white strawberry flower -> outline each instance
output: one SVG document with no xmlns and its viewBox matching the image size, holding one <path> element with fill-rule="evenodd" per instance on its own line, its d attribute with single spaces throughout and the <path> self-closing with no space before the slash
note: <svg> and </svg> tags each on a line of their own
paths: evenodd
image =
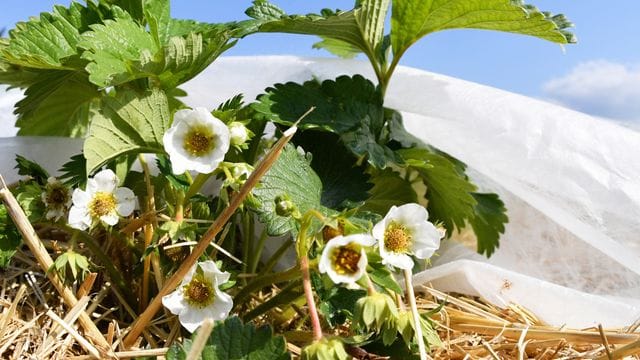
<svg viewBox="0 0 640 360">
<path fill-rule="evenodd" d="M 215 117 L 205 108 L 199 107 L 192 110 L 188 109 L 177 111 L 174 115 L 173 123 L 163 136 L 163 143 L 165 151 L 169 154 L 174 174 L 181 174 L 189 170 L 205 174 L 210 173 L 216 169 L 229 149 L 230 143 L 230 133 L 228 127 L 219 119 Z"/>
<path fill-rule="evenodd" d="M 136 203 L 136 198 L 132 190 L 125 187 L 117 187 L 119 180 L 115 173 L 111 170 L 107 169 L 99 172 L 92 178 L 88 179 L 87 184 L 86 191 L 79 189 L 75 189 L 72 195 L 73 205 L 69 212 L 68 222 L 71 227 L 81 230 L 84 230 L 100 222 L 112 226 L 118 223 L 120 217 L 125 217 L 130 215 L 134 210 Z"/>
<path fill-rule="evenodd" d="M 49 177 L 45 186 L 45 191 L 41 193 L 41 198 L 47 210 L 45 216 L 47 220 L 52 220 L 57 221 L 65 215 L 72 203 L 71 193 L 68 187 L 66 186 L 60 181 L 54 177 Z"/>
<path fill-rule="evenodd" d="M 172 313 L 178 316 L 180 323 L 189 331 L 193 333 L 206 319 L 221 320 L 227 318 L 233 306 L 232 297 L 219 289 L 220 285 L 225 283 L 229 280 L 230 274 L 219 270 L 214 261 L 208 260 L 200 263 L 193 266 L 182 281 L 181 285 L 173 292 L 163 297 L 162 300 L 163 305 Z"/>
<path fill-rule="evenodd" d="M 368 262 L 365 250 L 365 247 L 375 245 L 375 239 L 367 234 L 353 234 L 345 236 L 339 235 L 328 241 L 323 250 L 319 264 L 319 271 L 328 275 L 334 283 L 353 284 L 360 279 L 366 270 Z"/>
<path fill-rule="evenodd" d="M 378 241 L 378 246 L 383 264 L 390 265 L 402 269 L 412 269 L 414 265 L 411 255 L 421 259 L 429 259 L 440 246 L 440 239 L 445 235 L 429 221 L 427 210 L 421 205 L 414 203 L 410 203 L 398 207 L 393 206 L 384 218 L 373 227 L 372 234 Z"/>
</svg>

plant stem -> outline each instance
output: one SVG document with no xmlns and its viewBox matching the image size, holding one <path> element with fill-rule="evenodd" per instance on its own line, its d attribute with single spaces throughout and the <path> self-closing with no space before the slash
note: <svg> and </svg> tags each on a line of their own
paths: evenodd
<svg viewBox="0 0 640 360">
<path fill-rule="evenodd" d="M 421 360 L 426 360 L 427 358 L 426 347 L 425 347 L 420 318 L 420 315 L 418 311 L 415 295 L 412 283 L 412 273 L 410 268 L 403 270 L 407 295 L 409 301 L 414 322 L 414 328 L 416 340 L 418 344 L 420 357 Z"/>
<path fill-rule="evenodd" d="M 210 177 L 212 173 L 205 174 L 199 173 L 193 181 L 186 193 L 183 201 L 187 201 L 192 197 L 198 193 L 198 192 Z"/>
<path fill-rule="evenodd" d="M 254 278 L 235 295 L 234 300 L 234 305 L 236 306 L 242 304 L 249 296 L 253 292 L 274 284 L 280 283 L 293 280 L 300 278 L 300 270 L 295 266 L 285 271 L 277 273 L 273 273 Z"/>
<path fill-rule="evenodd" d="M 147 307 L 149 296 L 149 276 L 151 265 L 151 258 L 156 255 L 152 253 L 144 258 L 143 267 L 142 287 L 141 287 L 139 311 L 141 312 Z M 138 158 L 143 170 L 147 192 L 147 196 L 145 204 L 147 212 L 155 213 L 155 209 L 154 188 L 151 182 L 149 165 L 141 153 Z M 144 233 L 144 249 L 146 250 L 150 245 L 152 241 L 154 232 L 154 226 L 149 223 L 144 225 L 143 235 Z"/>
<path fill-rule="evenodd" d="M 309 268 L 309 260 L 307 255 L 303 254 L 300 259 L 300 268 L 302 272 L 303 278 L 303 287 L 307 304 L 308 304 L 310 318 L 312 326 L 315 341 L 321 340 L 323 336 L 319 318 L 314 298 L 311 283 Z"/>
</svg>

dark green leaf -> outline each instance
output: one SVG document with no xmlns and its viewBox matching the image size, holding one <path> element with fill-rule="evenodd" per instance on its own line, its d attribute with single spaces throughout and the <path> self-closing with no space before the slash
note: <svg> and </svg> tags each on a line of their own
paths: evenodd
<svg viewBox="0 0 640 360">
<path fill-rule="evenodd" d="M 427 187 L 426 197 L 428 201 L 427 207 L 430 219 L 433 223 L 442 222 L 450 237 L 455 228 L 461 229 L 466 226 L 466 221 L 472 219 L 475 215 L 475 207 L 477 202 L 471 193 L 477 189 L 467 178 L 464 174 L 459 171 L 455 164 L 446 157 L 426 149 L 414 148 L 398 151 L 408 165 L 410 169 L 416 170 Z"/>
<path fill-rule="evenodd" d="M 87 172 L 86 160 L 83 154 L 78 154 L 71 157 L 69 161 L 62 165 L 62 167 L 59 171 L 61 174 L 59 178 L 63 180 L 65 184 L 71 187 L 79 187 L 83 188 L 85 187 L 88 175 Z"/>
<path fill-rule="evenodd" d="M 370 195 L 360 210 L 371 211 L 384 216 L 392 206 L 399 206 L 408 203 L 417 203 L 417 195 L 410 182 L 402 178 L 400 174 L 390 169 L 374 172 L 370 181 L 374 184 L 373 188 L 369 191 Z"/>
<path fill-rule="evenodd" d="M 177 190 L 187 191 L 191 184 L 189 180 L 185 174 L 177 175 L 173 173 L 169 158 L 163 155 L 158 155 L 156 159 L 156 163 L 160 172 L 169 182 L 173 187 Z"/>
<path fill-rule="evenodd" d="M 0 204 L 0 268 L 4 268 L 8 266 L 10 260 L 17 250 L 17 249 L 22 243 L 22 239 L 17 229 L 8 215 L 7 210 L 4 204 Z"/>
<path fill-rule="evenodd" d="M 488 257 L 498 248 L 500 234 L 503 234 L 505 230 L 505 225 L 508 221 L 504 204 L 496 194 L 490 193 L 471 193 L 477 202 L 475 209 L 475 216 L 470 221 L 477 238 L 477 253 L 484 254 Z"/>
<path fill-rule="evenodd" d="M 235 316 L 227 319 L 222 322 L 217 322 L 201 354 L 202 359 L 213 360 L 226 360 L 230 359 L 239 360 L 285 360 L 290 359 L 290 355 L 286 350 L 286 342 L 282 336 L 274 336 L 270 327 L 266 326 L 258 328 L 251 324 L 244 324 Z M 185 359 L 191 348 L 191 341 L 186 339 L 182 345 L 174 344 L 167 353 L 167 360 Z M 198 334 L 194 333 L 193 338 Z"/>
<path fill-rule="evenodd" d="M 15 168 L 18 170 L 18 174 L 24 176 L 28 176 L 32 178 L 41 185 L 44 185 L 49 177 L 49 173 L 38 164 L 20 155 L 16 155 L 16 162 L 17 164 Z"/>
</svg>

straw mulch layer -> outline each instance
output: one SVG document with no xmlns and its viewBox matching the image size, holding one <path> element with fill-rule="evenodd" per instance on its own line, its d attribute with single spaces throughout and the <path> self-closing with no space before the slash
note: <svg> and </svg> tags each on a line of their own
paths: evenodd
<svg viewBox="0 0 640 360">
<path fill-rule="evenodd" d="M 117 304 L 118 296 L 108 284 L 91 283 L 96 277 L 90 276 L 84 285 L 75 290 L 78 302 L 74 308 L 68 309 L 58 293 L 40 269 L 30 253 L 19 252 L 14 259 L 13 265 L 1 273 L 0 309 L 0 359 L 90 359 L 92 354 L 105 358 L 109 350 L 83 332 L 78 323 L 78 317 L 84 310 L 101 331 L 103 338 L 118 358 L 131 358 L 145 356 L 164 356 L 171 341 L 179 335 L 179 324 L 171 318 L 149 327 L 144 337 L 145 343 L 154 344 L 154 349 L 135 351 L 122 349 L 120 344 L 129 324 L 121 322 L 123 312 L 134 312 Z M 445 294 L 431 288 L 422 287 L 419 303 L 423 310 L 433 310 L 446 303 L 433 318 L 438 327 L 444 346 L 431 351 L 430 355 L 435 359 L 582 359 L 637 358 L 632 354 L 640 354 L 640 333 L 637 326 L 628 329 L 606 330 L 600 328 L 576 330 L 547 326 L 527 310 L 515 305 L 507 309 L 500 309 L 480 300 L 453 294 Z M 294 354 L 299 352 L 300 340 L 305 338 L 304 331 L 289 332 L 289 348 Z M 350 349 L 353 353 L 369 359 L 379 358 L 358 349 Z M 267 299 L 277 291 L 254 298 L 256 302 Z"/>
</svg>

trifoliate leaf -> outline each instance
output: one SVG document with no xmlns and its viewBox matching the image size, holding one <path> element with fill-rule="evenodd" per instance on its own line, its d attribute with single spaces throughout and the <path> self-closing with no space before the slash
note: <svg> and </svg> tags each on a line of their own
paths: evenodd
<svg viewBox="0 0 640 360">
<path fill-rule="evenodd" d="M 266 326 L 258 328 L 251 324 L 244 324 L 235 316 L 227 319 L 222 322 L 217 322 L 214 327 L 201 354 L 201 359 L 214 360 L 232 359 L 239 360 L 286 360 L 290 359 L 290 355 L 286 349 L 286 342 L 282 336 L 274 336 L 270 327 Z M 191 340 L 186 340 L 181 344 L 174 344 L 166 355 L 168 360 L 186 359 L 186 356 L 191 348 Z M 191 337 L 195 338 L 197 332 Z"/>
<path fill-rule="evenodd" d="M 381 171 L 375 171 L 370 180 L 374 185 L 369 192 L 370 196 L 360 209 L 364 211 L 371 211 L 384 216 L 392 206 L 399 206 L 408 203 L 417 203 L 417 195 L 410 182 L 406 180 L 398 173 L 390 169 L 386 169 Z"/>
<path fill-rule="evenodd" d="M 131 18 L 124 17 L 113 20 L 107 20 L 102 24 L 96 24 L 91 26 L 92 31 L 84 32 L 78 46 L 86 50 L 81 57 L 91 62 L 85 67 L 89 74 L 89 80 L 100 87 L 115 86 L 139 78 L 145 78 L 153 65 L 153 56 L 159 51 L 159 46 L 154 41 L 153 37 L 139 24 Z"/>
<path fill-rule="evenodd" d="M 7 213 L 7 210 L 4 204 L 0 204 L 0 268 L 4 268 L 8 266 L 10 260 L 17 250 L 17 249 L 22 243 L 22 239 L 17 229 Z"/>
<path fill-rule="evenodd" d="M 281 216 L 277 214 L 278 199 L 287 198 L 300 214 L 304 214 L 309 210 L 313 209 L 325 213 L 331 213 L 329 209 L 321 205 L 322 183 L 320 179 L 311 167 L 309 159 L 289 144 L 283 150 L 279 158 L 271 168 L 263 177 L 260 184 L 253 191 L 254 201 L 251 201 L 251 205 L 258 214 L 261 222 L 266 224 L 269 235 L 280 235 L 290 232 L 295 232 L 297 228 L 297 222 L 292 216 Z"/>
<path fill-rule="evenodd" d="M 65 136 L 80 137 L 85 134 L 89 121 L 89 113 L 92 101 L 101 94 L 96 87 L 88 81 L 86 74 L 79 71 L 48 71 L 41 74 L 38 81 L 29 87 L 25 92 L 25 97 L 17 103 L 15 112 L 18 117 L 16 125 L 19 129 L 18 135 L 29 136 Z"/>
<path fill-rule="evenodd" d="M 331 209 L 340 209 L 344 207 L 346 202 L 355 203 L 368 199 L 368 190 L 373 186 L 368 181 L 370 176 L 365 173 L 366 165 L 356 165 L 357 159 L 347 151 L 339 141 L 339 137 L 333 134 L 314 131 L 305 131 L 295 138 L 293 142 L 312 154 L 311 166 L 322 182 L 321 204 Z"/>
<path fill-rule="evenodd" d="M 426 197 L 428 201 L 427 208 L 431 222 L 442 222 L 450 237 L 455 228 L 461 229 L 466 225 L 466 221 L 474 218 L 476 201 L 472 194 L 477 189 L 467 178 L 464 174 L 459 172 L 455 164 L 444 156 L 422 148 L 413 148 L 398 151 L 408 165 L 410 169 L 416 170 L 427 187 Z"/>
<path fill-rule="evenodd" d="M 477 253 L 484 254 L 488 257 L 499 247 L 499 236 L 505 232 L 505 225 L 508 221 L 504 204 L 496 194 L 488 193 L 471 193 L 477 202 L 475 209 L 475 216 L 470 221 L 477 238 Z"/>
<path fill-rule="evenodd" d="M 15 168 L 18 170 L 18 174 L 24 176 L 28 176 L 32 178 L 41 185 L 43 185 L 46 183 L 49 176 L 48 172 L 44 169 L 38 164 L 20 155 L 16 155 L 16 162 L 17 164 Z"/>
<path fill-rule="evenodd" d="M 158 153 L 163 151 L 162 137 L 169 125 L 170 120 L 167 97 L 161 90 L 154 89 L 141 94 L 131 90 L 118 92 L 115 96 L 104 98 L 100 111 L 95 113 L 89 131 L 89 136 L 84 145 L 84 154 L 87 160 L 87 171 L 90 172 L 117 156 L 128 153 Z"/>
<path fill-rule="evenodd" d="M 467 28 L 502 31 L 533 36 L 543 39 L 562 44 L 575 42 L 573 35 L 565 30 L 572 25 L 561 15 L 552 16 L 548 13 L 539 12 L 535 7 L 526 5 L 520 0 L 432 0 L 426 2 L 422 0 L 393 0 L 391 23 L 391 40 L 394 56 L 399 57 L 414 43 L 425 35 L 442 30 Z"/>
</svg>

